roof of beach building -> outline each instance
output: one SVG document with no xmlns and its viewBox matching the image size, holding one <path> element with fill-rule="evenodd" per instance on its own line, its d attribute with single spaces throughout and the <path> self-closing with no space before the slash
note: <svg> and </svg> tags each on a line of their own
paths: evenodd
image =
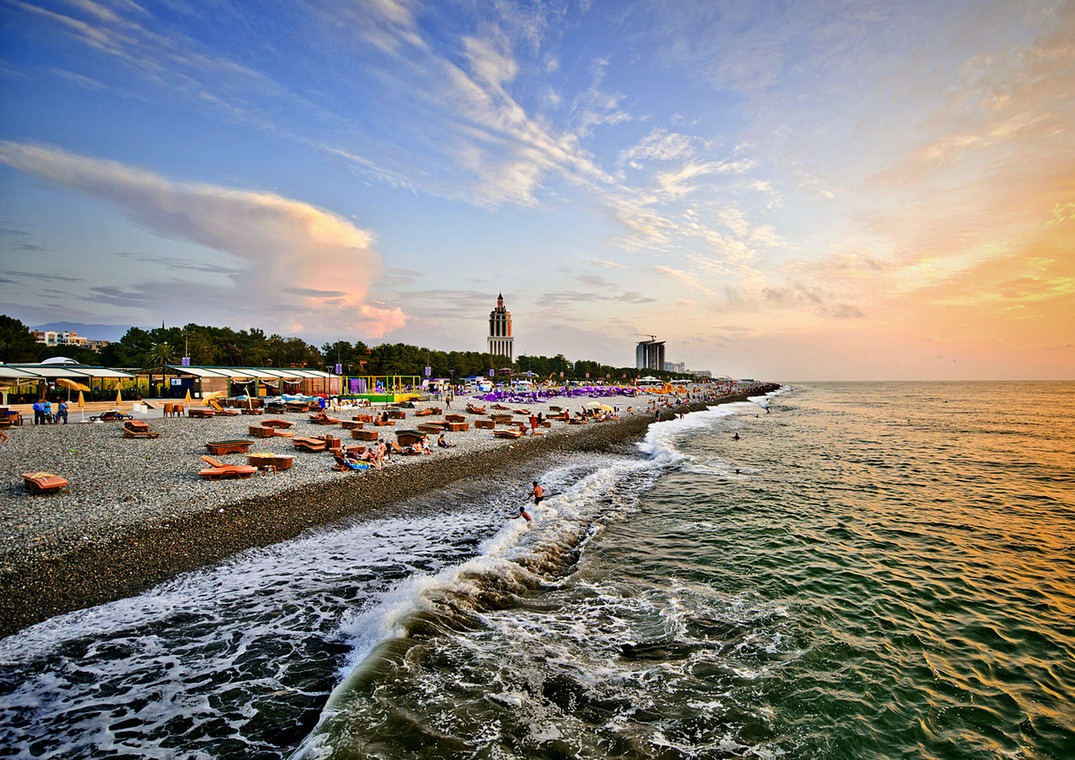
<svg viewBox="0 0 1075 760">
<path fill-rule="evenodd" d="M 101 378 L 110 379 L 133 379 L 135 375 L 122 371 L 100 366 L 65 363 L 44 362 L 40 363 L 14 364 L 0 364 L 0 378 L 7 379 Z"/>
<path fill-rule="evenodd" d="M 167 369 L 176 374 L 205 378 L 254 379 L 292 379 L 296 378 L 309 379 L 324 379 L 340 376 L 318 370 L 272 367 L 205 366 L 166 365 Z"/>
</svg>

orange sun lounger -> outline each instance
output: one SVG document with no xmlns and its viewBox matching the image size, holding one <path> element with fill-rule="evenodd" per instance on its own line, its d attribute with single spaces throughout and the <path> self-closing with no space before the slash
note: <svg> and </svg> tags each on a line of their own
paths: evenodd
<svg viewBox="0 0 1075 760">
<path fill-rule="evenodd" d="M 69 482 L 64 478 L 49 472 L 40 471 L 29 473 L 23 473 L 22 477 L 27 488 L 35 494 L 59 491 L 67 486 Z"/>
<path fill-rule="evenodd" d="M 201 459 L 211 466 L 210 467 L 199 471 L 199 475 L 204 478 L 211 480 L 217 480 L 227 478 L 245 478 L 249 477 L 258 471 L 258 468 L 250 465 L 226 465 L 208 456 L 203 455 Z"/>
</svg>

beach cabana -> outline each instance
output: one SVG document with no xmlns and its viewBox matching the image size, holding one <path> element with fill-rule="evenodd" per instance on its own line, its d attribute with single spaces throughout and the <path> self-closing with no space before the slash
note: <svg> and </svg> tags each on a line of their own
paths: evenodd
<svg viewBox="0 0 1075 760">
<path fill-rule="evenodd" d="M 71 362 L 55 362 L 47 361 L 42 363 L 0 364 L 0 391 L 2 395 L 0 403 L 7 404 L 7 395 L 15 387 L 17 393 L 19 388 L 36 386 L 38 395 L 42 395 L 46 384 L 53 383 L 63 385 L 58 381 L 65 380 L 76 382 L 91 388 L 95 381 L 107 380 L 116 381 L 112 384 L 117 387 L 120 380 L 136 380 L 136 375 L 125 372 L 100 366 L 78 364 Z"/>
<path fill-rule="evenodd" d="M 196 366 L 168 365 L 167 369 L 178 377 L 195 378 L 198 393 L 222 392 L 232 395 L 231 391 L 242 388 L 243 394 L 256 397 L 280 394 L 330 395 L 340 393 L 343 377 L 318 370 L 299 368 L 252 367 L 244 366 Z"/>
</svg>

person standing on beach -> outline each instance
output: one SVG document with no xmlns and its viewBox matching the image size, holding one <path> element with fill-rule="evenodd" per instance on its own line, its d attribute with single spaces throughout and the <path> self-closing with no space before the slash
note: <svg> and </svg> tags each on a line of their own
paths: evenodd
<svg viewBox="0 0 1075 760">
<path fill-rule="evenodd" d="M 535 435 L 536 428 L 538 423 L 538 419 L 536 415 L 531 414 L 529 421 L 531 426 L 532 435 Z"/>
<path fill-rule="evenodd" d="M 56 423 L 62 418 L 64 424 L 68 424 L 68 406 L 66 402 L 61 400 L 59 403 L 56 415 Z"/>
<path fill-rule="evenodd" d="M 38 399 L 32 406 L 34 414 L 34 423 L 35 425 L 44 423 L 44 408 L 42 400 Z"/>
</svg>

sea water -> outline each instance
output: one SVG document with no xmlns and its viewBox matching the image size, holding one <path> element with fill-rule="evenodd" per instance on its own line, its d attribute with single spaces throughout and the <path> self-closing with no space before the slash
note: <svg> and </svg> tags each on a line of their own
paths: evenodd
<svg viewBox="0 0 1075 760">
<path fill-rule="evenodd" d="M 399 515 L 368 519 L 241 556 L 127 600 L 58 617 L 0 641 L 0 757 L 321 758 L 1075 758 L 1075 384 L 807 384 L 652 425 L 637 452 L 568 455 L 538 472 L 550 497 L 531 511 L 533 524 L 511 519 L 529 486 L 525 475 L 460 483 L 410 503 Z"/>
</svg>

